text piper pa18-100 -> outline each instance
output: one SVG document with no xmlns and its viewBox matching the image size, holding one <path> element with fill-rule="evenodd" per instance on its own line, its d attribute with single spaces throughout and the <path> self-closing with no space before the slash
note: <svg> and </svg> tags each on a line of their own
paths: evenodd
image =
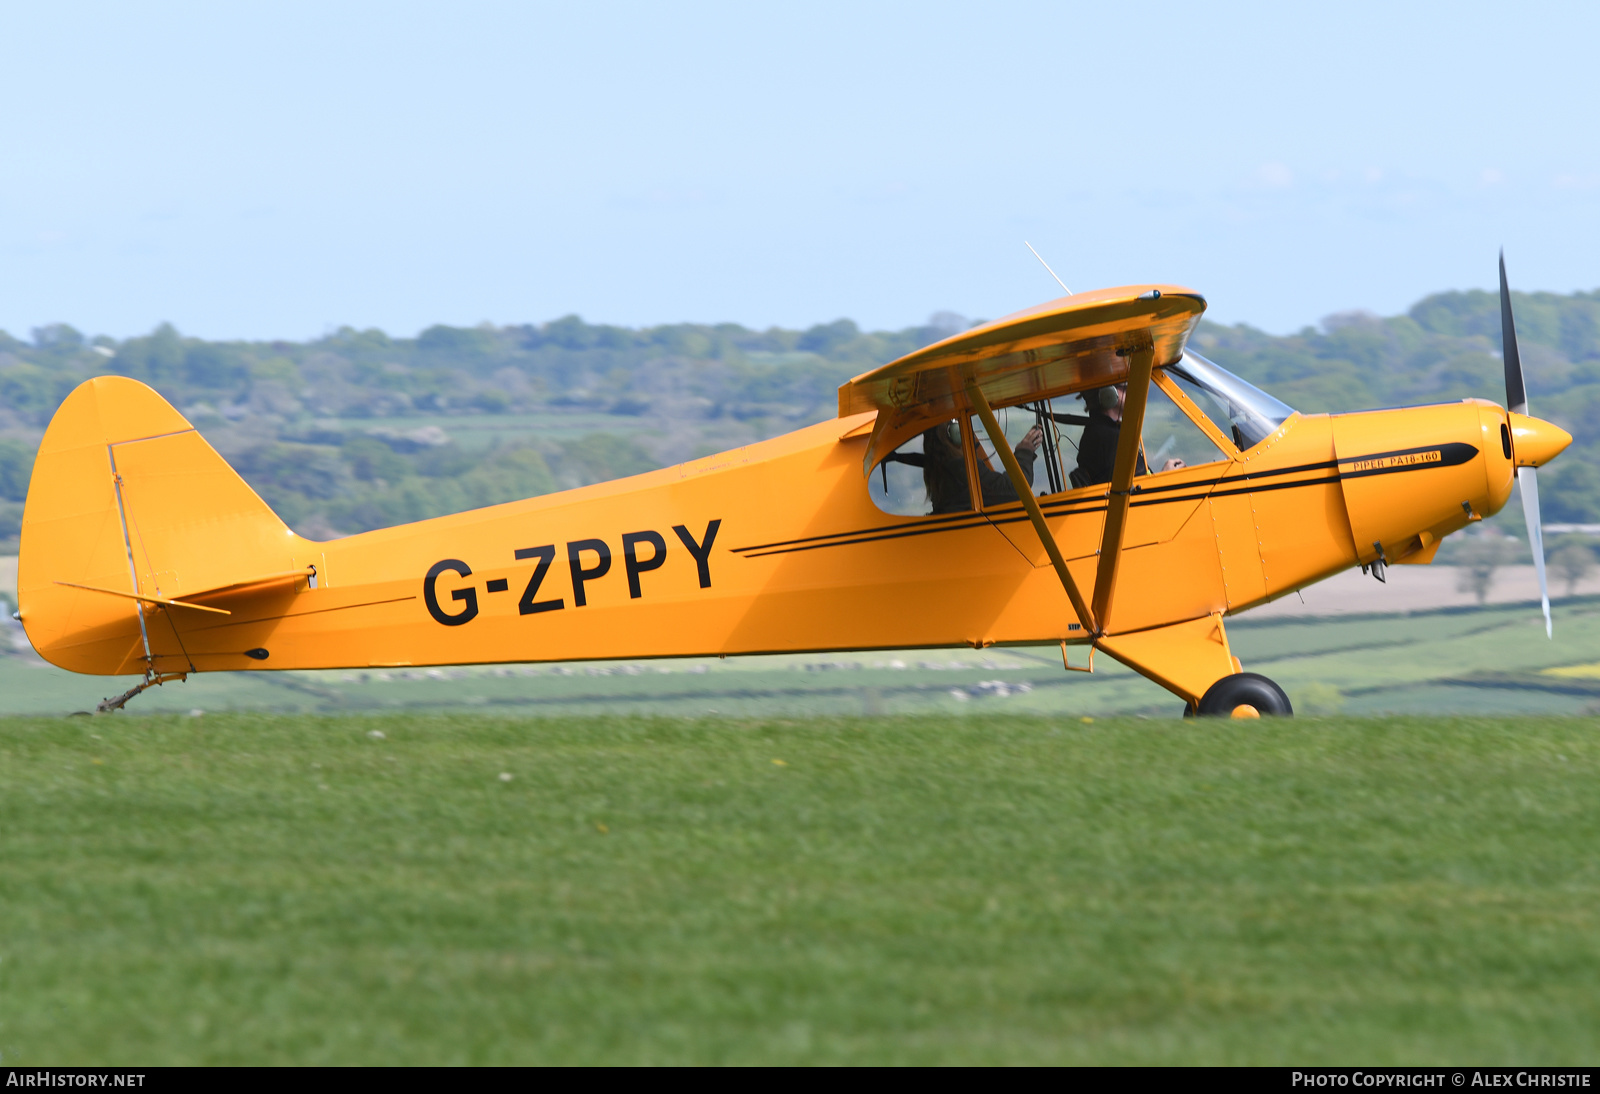
<svg viewBox="0 0 1600 1094">
<path fill-rule="evenodd" d="M 1344 414 L 1301 414 L 1187 348 L 1206 303 L 1196 291 L 1147 284 L 1069 295 L 958 334 L 853 379 L 839 389 L 839 417 L 763 442 L 637 476 L 322 543 L 297 536 L 163 397 L 132 378 L 102 377 L 83 382 L 57 410 L 38 451 L 21 536 L 18 614 L 35 649 L 50 663 L 82 674 L 142 674 L 142 683 L 100 706 L 114 709 L 143 688 L 199 672 L 386 667 L 1057 643 L 1067 665 L 1075 645 L 1101 651 L 1169 690 L 1195 714 L 1292 714 L 1287 695 L 1232 656 L 1223 619 L 1349 568 L 1430 562 L 1443 537 L 1502 509 L 1519 479 L 1542 590 L 1544 578 L 1534 471 L 1571 442 L 1561 428 L 1529 416 L 1501 261 L 1507 408 L 1482 400 Z"/>
</svg>

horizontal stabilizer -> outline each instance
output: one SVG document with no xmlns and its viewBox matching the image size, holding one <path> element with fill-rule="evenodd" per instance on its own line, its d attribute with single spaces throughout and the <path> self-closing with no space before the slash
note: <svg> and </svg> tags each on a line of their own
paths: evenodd
<svg viewBox="0 0 1600 1094">
<path fill-rule="evenodd" d="M 134 600 L 155 605 L 187 608 L 224 615 L 231 615 L 228 610 L 183 601 L 78 583 L 57 580 L 55 584 Z"/>
<path fill-rule="evenodd" d="M 316 570 L 313 565 L 300 569 L 283 571 L 229 583 L 214 588 L 194 590 L 184 594 L 187 599 L 181 600 L 74 582 L 58 580 L 54 584 L 131 599 L 156 605 L 188 608 L 225 615 L 233 614 L 226 609 L 191 602 L 196 598 L 203 597 L 227 599 L 231 596 L 253 595 L 270 586 L 291 583 L 304 578 L 315 578 Z"/>
</svg>

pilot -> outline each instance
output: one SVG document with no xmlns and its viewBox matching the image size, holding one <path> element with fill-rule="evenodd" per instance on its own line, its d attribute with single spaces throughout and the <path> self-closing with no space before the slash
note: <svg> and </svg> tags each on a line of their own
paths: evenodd
<svg viewBox="0 0 1600 1094">
<path fill-rule="evenodd" d="M 926 430 L 923 435 L 924 481 L 934 514 L 970 511 L 972 507 L 958 423 L 950 421 Z M 1019 499 L 1007 473 L 986 466 L 986 461 L 979 461 L 978 472 L 984 506 L 991 506 Z M 1033 466 L 1044 433 L 1035 425 L 1018 443 L 1014 451 L 1025 478 L 1032 482 Z"/>
<path fill-rule="evenodd" d="M 1079 442 L 1077 467 L 1071 476 L 1072 486 L 1077 487 L 1110 482 L 1113 476 L 1127 385 L 1119 384 L 1086 391 L 1081 394 L 1089 410 L 1089 423 L 1085 425 Z M 1161 470 L 1168 471 L 1186 466 L 1183 460 L 1175 457 L 1165 461 Z M 1136 475 L 1148 474 L 1142 447 L 1137 458 Z"/>
</svg>

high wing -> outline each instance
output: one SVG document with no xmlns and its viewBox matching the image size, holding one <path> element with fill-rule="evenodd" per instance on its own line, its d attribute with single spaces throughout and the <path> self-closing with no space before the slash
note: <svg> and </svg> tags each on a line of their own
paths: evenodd
<svg viewBox="0 0 1600 1094">
<path fill-rule="evenodd" d="M 839 416 L 879 411 L 863 464 L 866 472 L 911 437 L 940 422 L 979 411 L 970 390 L 975 386 L 991 408 L 1001 408 L 1129 380 L 1131 353 L 1151 349 L 1155 368 L 1176 362 L 1207 304 L 1194 290 L 1170 285 L 1135 285 L 1070 295 L 993 321 L 934 344 L 850 380 L 839 388 Z"/>
<path fill-rule="evenodd" d="M 1207 304 L 1197 292 L 1174 286 L 1141 285 L 1103 290 L 1060 298 L 959 334 L 857 377 L 839 388 L 840 416 L 878 410 L 864 463 L 866 473 L 898 446 L 929 427 L 961 415 L 978 414 L 1083 626 L 1093 637 L 1105 633 L 1109 623 L 1152 369 L 1176 363 Z M 994 416 L 994 409 L 1127 381 L 1128 385 L 1114 473 L 1107 491 L 1108 502 L 1092 599 L 1087 600 L 1073 579 L 1029 485 Z"/>
</svg>

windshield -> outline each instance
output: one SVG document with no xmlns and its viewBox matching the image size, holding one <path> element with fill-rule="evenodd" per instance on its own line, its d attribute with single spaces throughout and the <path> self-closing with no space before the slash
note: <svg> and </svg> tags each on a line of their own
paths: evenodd
<svg viewBox="0 0 1600 1094">
<path fill-rule="evenodd" d="M 1179 363 L 1167 367 L 1167 373 L 1177 380 L 1192 400 L 1226 432 L 1231 433 L 1234 442 L 1241 451 L 1251 448 L 1277 429 L 1295 410 L 1191 350 L 1185 350 Z"/>
</svg>

